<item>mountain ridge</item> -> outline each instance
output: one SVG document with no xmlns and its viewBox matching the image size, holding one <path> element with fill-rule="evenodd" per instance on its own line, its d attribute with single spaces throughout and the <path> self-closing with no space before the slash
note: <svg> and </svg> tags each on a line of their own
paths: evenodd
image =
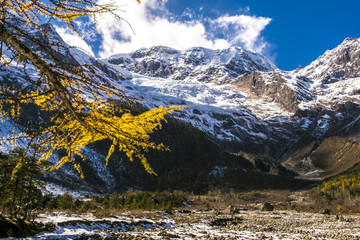
<svg viewBox="0 0 360 240">
<path fill-rule="evenodd" d="M 267 71 L 276 69 L 275 65 L 262 55 L 245 50 L 239 47 L 233 47 L 221 50 L 215 50 L 199 47 L 191 48 L 186 50 L 180 51 L 164 46 L 156 46 L 151 48 L 145 48 L 126 54 L 120 54 L 114 55 L 105 60 L 110 64 L 114 64 L 129 71 L 147 76 L 154 77 L 171 78 L 175 80 L 195 79 L 199 81 L 212 82 L 219 84 L 228 83 L 237 75 L 251 72 L 256 70 Z"/>
<path fill-rule="evenodd" d="M 350 124 L 357 127 L 359 123 L 355 120 L 360 101 L 360 87 L 358 66 L 360 45 L 358 39 L 345 39 L 339 46 L 332 50 L 326 51 L 324 55 L 315 60 L 308 66 L 291 71 L 283 71 L 275 67 L 266 71 L 259 71 L 245 72 L 228 81 L 213 81 L 211 77 L 205 81 L 201 78 L 186 79 L 182 80 L 194 91 L 198 87 L 198 95 L 186 96 L 187 89 L 182 88 L 174 93 L 170 89 L 176 89 L 175 85 L 180 86 L 176 78 L 156 84 L 156 77 L 141 79 L 145 75 L 136 75 L 137 86 L 146 85 L 151 86 L 163 96 L 180 97 L 183 101 L 188 99 L 193 101 L 187 103 L 193 106 L 193 112 L 198 113 L 179 118 L 191 123 L 216 138 L 221 138 L 226 142 L 220 145 L 229 151 L 242 151 L 245 147 L 246 151 L 265 153 L 282 162 L 284 154 L 302 138 L 306 135 L 310 135 L 312 139 L 321 141 L 326 138 L 341 133 L 333 129 L 342 126 L 342 132 L 351 131 Z M 218 87 L 224 96 L 228 93 L 228 97 L 219 101 L 213 100 L 214 93 L 209 97 L 200 96 L 207 92 L 200 83 L 213 89 Z M 216 123 L 209 128 L 204 126 L 198 118 L 207 114 Z M 193 103 L 201 104 L 202 108 L 206 106 L 215 106 L 220 103 L 229 103 L 220 105 L 219 111 L 214 115 L 211 110 L 204 111 Z M 262 147 L 251 150 L 251 147 L 240 144 L 242 142 L 249 142 Z M 349 70 L 342 72 L 340 66 L 347 66 Z M 271 150 L 279 142 L 281 146 Z M 160 85 L 174 85 L 169 87 L 161 87 Z M 325 66 L 319 70 L 319 63 Z M 147 53 L 152 52 L 147 48 Z M 227 131 L 229 134 L 221 134 Z M 273 153 L 281 151 L 281 154 Z M 125 66 L 119 65 L 120 69 Z M 194 75 L 199 74 L 196 70 Z M 320 70 L 326 71 L 323 74 Z M 235 145 L 237 147 L 227 147 Z"/>
<path fill-rule="evenodd" d="M 131 111 L 139 112 L 162 105 L 167 106 L 175 105 L 188 106 L 181 112 L 176 113 L 167 120 L 171 123 L 161 135 L 154 134 L 155 139 L 170 144 L 174 150 L 175 154 L 159 153 L 149 153 L 148 159 L 161 171 L 157 180 L 147 176 L 142 168 L 136 164 L 128 164 L 124 155 L 117 152 L 112 159 L 113 168 L 105 168 L 105 156 L 106 140 L 83 150 L 89 161 L 83 168 L 93 179 L 86 180 L 87 184 L 83 185 L 75 172 L 66 166 L 55 175 L 46 175 L 46 180 L 56 185 L 73 183 L 85 191 L 110 192 L 115 190 L 122 191 L 129 189 L 144 189 L 153 183 L 152 187 L 194 190 L 185 185 L 196 180 L 199 191 L 227 185 L 244 189 L 260 188 L 264 182 L 253 180 L 257 177 L 265 181 L 269 178 L 269 186 L 276 187 L 284 179 L 305 188 L 306 183 L 294 178 L 296 174 L 306 178 L 314 171 L 320 173 L 311 176 L 321 180 L 322 165 L 317 163 L 324 161 L 317 154 L 313 163 L 311 159 L 313 153 L 326 150 L 326 139 L 337 136 L 344 140 L 339 142 L 345 145 L 352 140 L 360 142 L 359 137 L 360 121 L 359 117 L 360 88 L 357 69 L 358 65 L 358 40 L 347 40 L 337 48 L 328 52 L 326 56 L 336 56 L 326 62 L 326 71 L 331 68 L 332 78 L 325 74 L 315 75 L 309 67 L 292 71 L 282 71 L 262 55 L 238 48 L 232 48 L 225 50 L 209 50 L 202 48 L 196 48 L 180 51 L 165 47 L 156 47 L 135 51 L 130 54 L 118 54 L 107 59 L 96 59 L 77 49 L 71 49 L 65 53 L 64 60 L 90 65 L 101 79 L 122 88 L 128 96 L 139 101 L 131 107 Z M 1 83 L 18 83 L 21 87 L 21 75 L 17 74 L 18 70 L 14 67 L 1 73 Z M 338 71 L 339 64 L 355 64 L 343 73 Z M 36 111 L 23 113 L 25 118 L 34 118 Z M 316 66 L 323 58 L 319 57 L 312 66 Z M 288 167 L 292 171 L 282 170 L 283 166 Z M 51 27 L 51 34 L 58 34 Z M 231 183 L 231 178 L 240 180 Z M 241 179 L 248 181 L 240 184 Z M 179 185 L 179 178 L 184 183 Z M 249 179 L 257 183 L 252 184 Z"/>
</svg>

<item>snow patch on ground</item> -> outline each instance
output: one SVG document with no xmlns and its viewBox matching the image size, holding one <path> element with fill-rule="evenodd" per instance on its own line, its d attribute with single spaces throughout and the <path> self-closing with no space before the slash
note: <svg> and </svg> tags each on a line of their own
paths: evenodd
<svg viewBox="0 0 360 240">
<path fill-rule="evenodd" d="M 335 215 L 329 215 L 309 213 L 302 213 L 291 211 L 281 211 L 267 212 L 250 210 L 246 211 L 241 210 L 238 214 L 230 215 L 223 214 L 216 216 L 210 212 L 193 210 L 188 213 L 183 213 L 177 212 L 173 215 L 165 215 L 162 213 L 151 213 L 150 217 L 133 217 L 130 212 L 122 215 L 106 218 L 97 219 L 92 214 L 76 215 L 67 215 L 63 213 L 42 214 L 36 221 L 44 223 L 52 223 L 56 225 L 56 230 L 53 232 L 44 232 L 26 239 L 74 239 L 80 237 L 103 239 L 107 237 L 119 239 L 132 239 L 136 237 L 143 239 L 162 239 L 166 238 L 187 239 L 210 239 L 214 238 L 231 239 L 358 239 L 360 236 L 360 218 L 356 215 L 348 215 L 344 216 L 344 220 L 337 220 Z"/>
</svg>

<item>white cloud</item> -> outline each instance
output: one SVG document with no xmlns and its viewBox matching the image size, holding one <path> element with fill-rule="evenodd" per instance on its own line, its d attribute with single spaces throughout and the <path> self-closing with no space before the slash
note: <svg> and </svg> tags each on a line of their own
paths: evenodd
<svg viewBox="0 0 360 240">
<path fill-rule="evenodd" d="M 213 29 L 222 29 L 222 31 L 227 33 L 227 39 L 230 45 L 243 45 L 247 49 L 253 50 L 257 52 L 261 52 L 267 44 L 260 35 L 267 25 L 271 22 L 271 18 L 259 17 L 255 17 L 246 15 L 242 15 L 230 16 L 226 15 L 211 21 Z"/>
<path fill-rule="evenodd" d="M 225 15 L 215 19 L 205 18 L 188 9 L 183 15 L 186 15 L 188 20 L 180 20 L 183 16 L 177 17 L 170 13 L 165 7 L 167 0 L 162 1 L 156 0 L 142 0 L 141 4 L 137 4 L 135 0 L 127 0 L 125 5 L 120 6 L 119 16 L 127 21 L 122 21 L 109 14 L 103 14 L 97 18 L 97 33 L 101 35 L 102 41 L 100 44 L 98 55 L 101 57 L 106 57 L 112 54 L 129 52 L 144 47 L 150 47 L 158 45 L 162 45 L 172 47 L 180 50 L 198 46 L 215 49 L 227 48 L 234 45 L 243 47 L 250 50 L 261 52 L 269 44 L 261 37 L 261 33 L 271 20 L 270 18 L 242 15 L 237 15 L 233 16 Z M 82 47 L 89 51 L 88 46 L 63 29 L 60 29 L 59 33 L 69 44 Z M 108 3 L 117 4 L 119 0 L 99 0 L 100 4 Z M 203 8 L 200 13 L 204 14 Z"/>
<path fill-rule="evenodd" d="M 67 28 L 56 26 L 55 27 L 55 28 L 57 32 L 62 38 L 65 42 L 71 46 L 74 46 L 79 48 L 89 54 L 93 56 L 95 56 L 91 48 L 84 40 L 84 39 L 79 36 L 79 35 Z"/>
</svg>

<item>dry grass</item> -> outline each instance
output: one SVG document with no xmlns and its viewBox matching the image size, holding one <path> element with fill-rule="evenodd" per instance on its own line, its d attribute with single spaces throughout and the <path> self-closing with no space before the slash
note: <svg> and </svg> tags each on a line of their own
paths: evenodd
<svg viewBox="0 0 360 240">
<path fill-rule="evenodd" d="M 187 198 L 182 207 L 174 208 L 173 210 L 187 211 L 198 210 L 214 210 L 214 213 L 220 213 L 230 205 L 240 209 L 254 210 L 259 209 L 262 203 L 268 202 L 274 206 L 276 210 L 294 210 L 300 212 L 308 212 L 312 213 L 321 212 L 327 209 L 333 214 L 360 213 L 360 197 L 339 196 L 334 200 L 330 201 L 322 196 L 317 192 L 313 190 L 300 191 L 278 190 L 269 190 L 242 192 L 225 192 L 215 190 L 203 195 L 198 195 L 182 192 Z M 98 218 L 104 218 L 124 215 L 128 217 L 141 217 L 145 216 L 154 219 L 158 219 L 160 210 L 155 210 L 147 211 L 139 209 L 130 210 L 122 209 L 106 209 L 99 206 L 94 210 L 90 210 L 86 213 L 91 213 Z M 80 214 L 85 213 L 78 209 L 60 211 L 69 214 Z M 57 212 L 60 210 L 54 210 L 51 212 Z"/>
<path fill-rule="evenodd" d="M 238 193 L 223 193 L 219 191 L 212 191 L 205 195 L 193 195 L 188 197 L 188 202 L 190 205 L 189 209 L 206 210 L 212 209 L 221 211 L 231 205 L 241 209 L 247 209 L 251 210 L 260 208 L 261 203 L 269 202 L 278 210 L 294 210 L 300 212 L 318 213 L 328 209 L 333 214 L 360 213 L 360 197 L 352 198 L 348 196 L 339 197 L 335 200 L 329 201 L 313 190 L 300 191 L 278 190 L 265 190 L 261 191 L 253 191 Z"/>
</svg>

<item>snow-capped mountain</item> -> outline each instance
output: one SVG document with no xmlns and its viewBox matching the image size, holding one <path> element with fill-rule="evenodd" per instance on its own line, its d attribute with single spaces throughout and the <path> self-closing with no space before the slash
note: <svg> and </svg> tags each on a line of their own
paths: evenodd
<svg viewBox="0 0 360 240">
<path fill-rule="evenodd" d="M 84 171 L 91 177 L 86 180 L 88 184 L 83 184 L 74 171 L 65 167 L 55 175 L 49 174 L 46 178 L 54 184 L 67 185 L 78 183 L 75 187 L 87 191 L 107 192 L 116 189 L 120 191 L 131 188 L 150 189 L 162 188 L 183 189 L 193 191 L 199 191 L 232 183 L 226 187 L 249 188 L 279 186 L 286 183 L 289 188 L 295 181 L 298 187 L 307 185 L 290 177 L 296 174 L 284 168 L 280 163 L 303 176 L 320 177 L 336 174 L 345 167 L 336 169 L 339 163 L 346 167 L 351 167 L 357 160 L 351 157 L 341 158 L 343 151 L 350 152 L 354 155 L 360 146 L 360 71 L 360 39 L 346 39 L 340 46 L 327 52 L 305 68 L 292 71 L 281 71 L 269 60 L 260 54 L 234 47 L 222 50 L 213 50 L 202 48 L 193 48 L 181 51 L 161 46 L 143 49 L 130 53 L 114 55 L 106 59 L 94 59 L 82 51 L 72 48 L 62 53 L 65 61 L 69 61 L 73 64 L 88 64 L 105 81 L 121 87 L 128 95 L 138 100 L 129 110 L 136 112 L 141 112 L 154 107 L 175 105 L 187 107 L 182 111 L 174 114 L 159 132 L 153 135 L 154 140 L 163 142 L 173 150 L 169 152 L 149 152 L 147 156 L 152 166 L 159 175 L 158 179 L 146 175 L 141 166 L 127 161 L 123 153 L 115 153 L 109 167 L 105 167 L 106 143 L 100 142 L 83 150 L 88 161 Z M 13 66 L 9 69 L 1 69 L 0 82 L 5 83 L 11 81 L 22 87 L 21 82 L 20 66 Z M 36 109 L 23 113 L 23 118 L 32 120 L 34 124 L 45 119 Z M 49 26 L 49 41 L 62 41 L 53 28 Z M 324 152 L 328 148 L 337 149 L 329 161 Z M 287 180 L 280 183 L 269 173 L 278 174 Z"/>
<path fill-rule="evenodd" d="M 308 66 L 291 71 L 283 71 L 277 68 L 267 59 L 259 54 L 253 53 L 237 48 L 222 50 L 212 50 L 197 48 L 181 51 L 163 47 L 155 47 L 148 49 L 142 49 L 129 54 L 119 54 L 101 60 L 120 71 L 126 72 L 129 79 L 122 84 L 130 95 L 141 98 L 146 106 L 151 107 L 162 105 L 190 105 L 184 111 L 176 116 L 203 131 L 226 150 L 235 152 L 244 150 L 256 153 L 266 154 L 281 162 L 286 162 L 289 154 L 305 136 L 310 135 L 312 141 L 322 141 L 327 137 L 340 135 L 346 131 L 352 134 L 350 129 L 359 125 L 360 83 L 360 57 L 360 39 L 345 39 L 343 43 L 336 48 L 328 51 Z"/>
<path fill-rule="evenodd" d="M 237 47 L 221 50 L 212 50 L 199 47 L 189 49 L 184 51 L 180 51 L 167 47 L 161 46 L 157 46 L 147 49 L 141 49 L 128 54 L 120 54 L 112 56 L 106 60 L 108 63 L 116 65 L 128 71 L 146 76 L 154 77 L 169 78 L 176 80 L 196 80 L 202 82 L 210 82 L 218 84 L 228 83 L 236 77 L 245 73 L 250 73 L 254 71 L 271 71 L 277 68 L 274 64 L 262 55 Z"/>
<path fill-rule="evenodd" d="M 312 79 L 316 85 L 321 84 L 327 84 L 347 79 L 356 78 L 360 77 L 360 39 L 347 38 L 337 47 L 335 49 L 326 51 L 325 53 L 313 62 L 308 66 L 300 70 L 298 73 L 299 74 Z"/>
</svg>

